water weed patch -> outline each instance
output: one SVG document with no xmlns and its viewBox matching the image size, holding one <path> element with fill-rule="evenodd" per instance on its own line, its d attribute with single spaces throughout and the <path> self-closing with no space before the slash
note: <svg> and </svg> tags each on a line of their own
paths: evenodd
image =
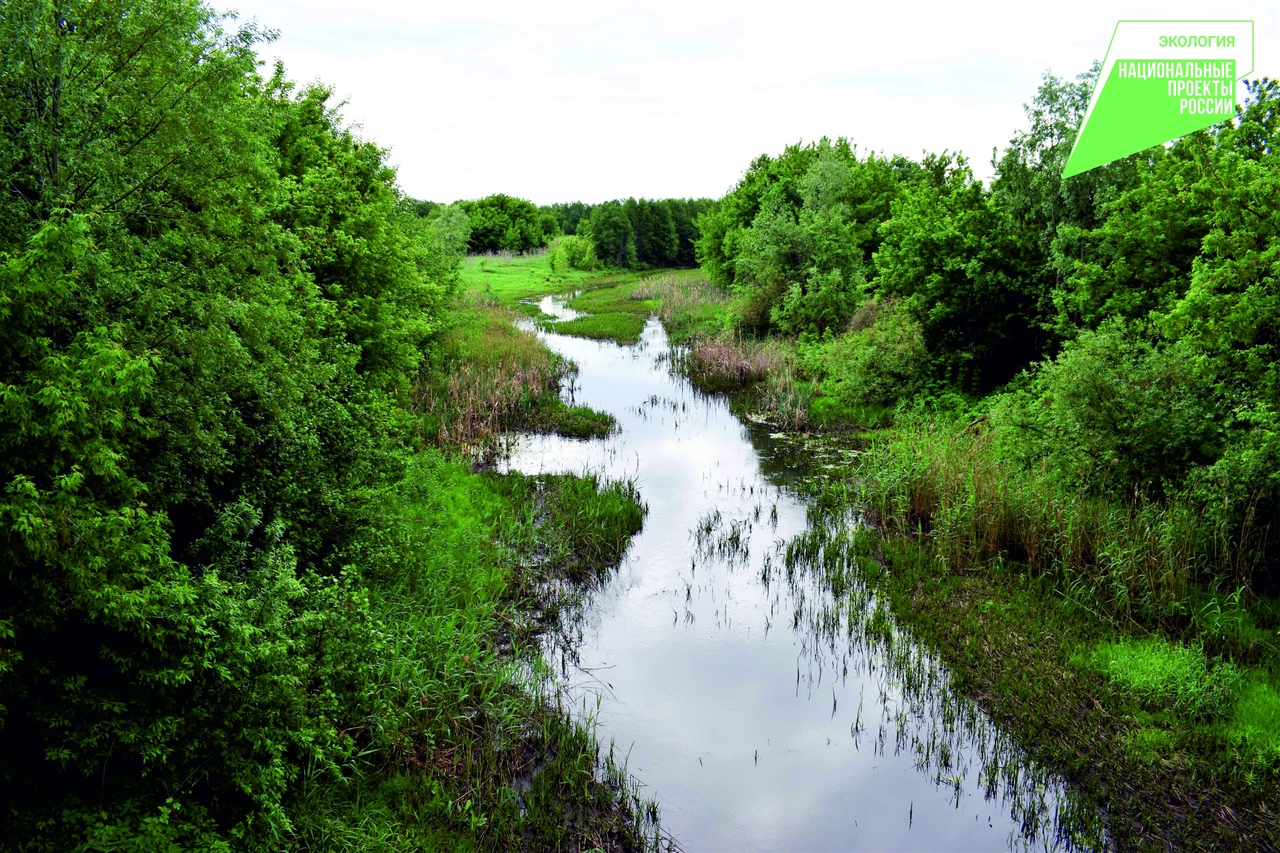
<svg viewBox="0 0 1280 853">
<path fill-rule="evenodd" d="M 1227 714 L 1238 697 L 1242 673 L 1228 661 L 1211 667 L 1202 649 L 1169 641 L 1158 637 L 1101 643 L 1082 661 L 1104 673 L 1114 681 L 1132 690 L 1145 701 L 1157 707 L 1169 707 L 1198 718 L 1211 719 Z"/>
</svg>

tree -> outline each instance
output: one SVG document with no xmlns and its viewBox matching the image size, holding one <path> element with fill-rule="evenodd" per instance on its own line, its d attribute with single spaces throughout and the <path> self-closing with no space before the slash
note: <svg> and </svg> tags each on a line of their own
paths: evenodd
<svg viewBox="0 0 1280 853">
<path fill-rule="evenodd" d="M 631 221 L 621 203 L 614 201 L 600 204 L 592 211 L 590 222 L 590 238 L 600 259 L 611 265 L 627 268 L 635 265 L 637 261 L 636 240 Z"/>
<path fill-rule="evenodd" d="M 883 242 L 875 257 L 875 288 L 885 296 L 902 299 L 920 322 L 939 377 L 969 392 L 987 392 L 1012 378 L 1040 355 L 1043 346 L 1038 297 L 1030 270 L 1034 262 L 1008 223 L 992 205 L 980 182 L 974 180 L 963 158 L 946 155 L 925 157 L 925 179 L 911 184 L 893 205 L 891 218 L 879 227 Z"/>
<path fill-rule="evenodd" d="M 529 201 L 501 194 L 495 194 L 479 200 L 460 203 L 470 220 L 471 230 L 469 250 L 473 252 L 507 251 L 522 252 L 545 245 L 548 234 L 544 229 L 548 225 L 539 209 Z"/>
<path fill-rule="evenodd" d="M 1034 277 L 1034 288 L 1044 313 L 1043 323 L 1063 338 L 1073 335 L 1073 319 L 1063 300 L 1070 287 L 1065 282 L 1077 260 L 1086 260 L 1089 254 L 1083 234 L 1102 225 L 1108 218 L 1108 209 L 1128 189 L 1137 184 L 1141 171 L 1163 155 L 1161 147 L 1125 158 L 1064 180 L 1061 175 L 1081 125 L 1101 67 L 1098 62 L 1071 82 L 1045 72 L 1033 103 L 1023 106 L 1030 128 L 1015 135 L 999 160 L 992 159 L 998 175 L 992 185 L 992 203 L 1019 234 L 1019 242 L 1033 253 L 1028 274 Z M 1058 318 L 1053 318 L 1051 304 L 1059 304 Z M 1087 323 L 1096 324 L 1100 318 L 1095 316 Z"/>
<path fill-rule="evenodd" d="M 367 678 L 378 640 L 369 623 L 363 582 L 385 526 L 385 497 L 402 470 L 406 433 L 397 397 L 417 371 L 455 277 L 458 228 L 427 225 L 401 203 L 382 151 L 344 131 L 321 86 L 295 91 L 282 76 L 260 79 L 252 47 L 259 35 L 189 0 L 61 4 L 14 0 L 0 14 L 0 117 L 7 191 L 0 199 L 0 575 L 0 796 L 5 834 L 35 849 L 202 848 L 279 845 L 292 825 L 285 803 L 304 772 L 337 774 L 345 748 L 336 731 L 369 719 Z"/>
</svg>

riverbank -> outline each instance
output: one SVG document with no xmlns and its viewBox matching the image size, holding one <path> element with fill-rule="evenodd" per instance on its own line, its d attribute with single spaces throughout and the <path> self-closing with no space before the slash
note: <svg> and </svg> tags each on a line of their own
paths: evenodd
<svg viewBox="0 0 1280 853">
<path fill-rule="evenodd" d="M 980 704 L 1038 763 L 1061 772 L 1102 820 L 1100 831 L 1116 849 L 1263 849 L 1280 838 L 1275 808 L 1280 707 L 1275 690 L 1274 612 L 1267 601 L 1204 587 L 1195 568 L 1209 557 L 1170 540 L 1179 518 L 1162 514 L 1159 506 L 1120 508 L 1068 493 L 1049 495 L 1046 483 L 1011 467 L 984 447 L 984 422 L 958 414 L 914 415 L 884 430 L 893 413 L 823 410 L 821 384 L 805 378 L 802 351 L 785 338 L 756 342 L 715 332 L 728 299 L 710 290 L 702 303 L 686 313 L 697 320 L 683 323 L 668 308 L 665 319 L 686 346 L 679 368 L 707 390 L 728 391 L 739 417 L 793 433 L 840 432 L 857 448 L 852 462 L 814 466 L 808 488 L 832 516 L 856 513 L 877 523 L 848 536 L 855 579 L 949 669 L 957 687 Z M 569 307 L 638 317 L 665 309 L 639 277 L 580 285 Z M 1073 536 L 1088 544 L 1071 555 L 1053 551 Z"/>
<path fill-rule="evenodd" d="M 1249 561 L 1211 534 L 1189 506 L 1161 500 L 1108 501 L 1055 486 L 1042 472 L 1029 471 L 1000 456 L 981 401 L 931 399 L 915 410 L 844 406 L 825 393 L 813 347 L 788 338 L 744 339 L 724 333 L 692 336 L 679 367 L 703 388 L 730 393 L 739 417 L 798 434 L 846 434 L 855 461 L 820 465 L 809 486 L 831 507 L 873 523 L 856 538 L 858 577 L 924 645 L 939 655 L 964 690 L 1040 762 L 1061 772 L 1106 818 L 1106 834 L 1117 849 L 1266 849 L 1280 841 L 1280 690 L 1277 602 L 1247 588 L 1205 582 Z"/>
<path fill-rule="evenodd" d="M 400 523 L 392 531 L 398 567 L 369 590 L 373 618 L 385 634 L 376 731 L 350 731 L 350 761 L 339 778 L 318 778 L 300 794 L 297 843 L 306 850 L 528 849 L 632 851 L 664 848 L 656 804 L 645 798 L 616 757 L 601 750 L 589 723 L 571 719 L 538 654 L 540 635 L 560 628 L 560 617 L 606 577 L 643 523 L 645 508 L 631 482 L 602 482 L 593 476 L 498 474 L 491 466 L 505 451 L 505 435 L 515 431 L 589 438 L 608 435 L 617 425 L 607 413 L 564 403 L 559 390 L 576 368 L 516 325 L 519 299 L 545 291 L 544 258 L 526 255 L 504 266 L 497 294 L 474 287 L 460 295 L 411 395 L 410 410 L 425 449 L 413 459 L 398 494 Z"/>
</svg>

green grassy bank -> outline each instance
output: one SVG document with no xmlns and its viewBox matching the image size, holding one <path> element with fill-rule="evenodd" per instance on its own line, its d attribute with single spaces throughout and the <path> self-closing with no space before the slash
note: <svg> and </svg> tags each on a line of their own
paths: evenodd
<svg viewBox="0 0 1280 853">
<path fill-rule="evenodd" d="M 570 722 L 551 690 L 537 679 L 536 635 L 555 624 L 557 612 L 602 578 L 642 523 L 643 509 L 630 486 L 571 476 L 533 477 L 472 473 L 466 463 L 429 450 L 416 459 L 403 483 L 396 536 L 397 566 L 369 587 L 370 619 L 380 628 L 379 660 L 369 661 L 376 712 L 369 722 L 339 733 L 349 743 L 348 760 L 339 777 L 320 775 L 302 790 L 296 809 L 297 846 L 311 850 L 536 849 L 635 850 L 656 844 L 655 808 L 640 799 L 622 769 L 598 753 L 590 731 Z"/>
<path fill-rule="evenodd" d="M 976 700 L 1044 766 L 1060 771 L 1105 820 L 1105 834 L 1118 849 L 1266 849 L 1280 840 L 1276 803 L 1280 780 L 1280 602 L 1250 580 L 1261 554 L 1253 533 L 1216 525 L 1190 500 L 1173 496 L 1099 494 L 1027 465 L 1009 445 L 1018 435 L 995 402 L 948 392 L 921 393 L 908 404 L 854 403 L 830 382 L 840 371 L 838 343 L 739 335 L 730 331 L 734 302 L 718 297 L 701 308 L 710 320 L 687 341 L 677 366 L 704 390 L 727 392 L 738 415 L 795 433 L 841 433 L 857 453 L 848 465 L 815 473 L 810 483 L 820 506 L 858 513 L 868 523 L 849 550 L 859 576 L 918 639 L 941 657 L 963 692 Z"/>
<path fill-rule="evenodd" d="M 1232 555 L 1213 553 L 1215 542 L 1195 539 L 1196 523 L 1175 505 L 1112 505 L 1054 489 L 1047 481 L 1001 463 L 984 446 L 989 440 L 960 421 L 910 420 L 860 441 L 852 459 L 809 479 L 815 506 L 811 531 L 788 545 L 789 562 L 819 573 L 838 600 L 879 602 L 947 667 L 958 689 L 973 699 L 1039 763 L 1064 775 L 1080 799 L 1096 808 L 1094 831 L 1116 849 L 1270 850 L 1280 838 L 1280 817 L 1273 805 L 1280 794 L 1280 662 L 1275 601 L 1208 586 L 1206 564 Z"/>
</svg>

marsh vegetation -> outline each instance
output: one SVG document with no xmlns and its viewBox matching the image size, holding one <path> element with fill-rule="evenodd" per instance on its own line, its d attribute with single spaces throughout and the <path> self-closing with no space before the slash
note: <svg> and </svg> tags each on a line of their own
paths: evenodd
<svg viewBox="0 0 1280 853">
<path fill-rule="evenodd" d="M 1280 844 L 1280 477 L 1279 85 L 1256 79 L 1233 120 L 1069 179 L 1060 174 L 1098 69 L 1069 81 L 1048 75 L 985 185 L 958 155 L 886 156 L 828 138 L 757 158 L 722 200 L 624 199 L 543 207 L 503 194 L 445 204 L 404 197 L 384 151 L 346 126 L 323 84 L 301 86 L 257 62 L 264 33 L 191 0 L 50 4 L 19 0 L 0 13 L 0 119 L 7 190 L 0 199 L 0 677 L 0 793 L 5 849 L 645 849 L 689 846 L 883 846 L 1268 849 Z"/>
</svg>

